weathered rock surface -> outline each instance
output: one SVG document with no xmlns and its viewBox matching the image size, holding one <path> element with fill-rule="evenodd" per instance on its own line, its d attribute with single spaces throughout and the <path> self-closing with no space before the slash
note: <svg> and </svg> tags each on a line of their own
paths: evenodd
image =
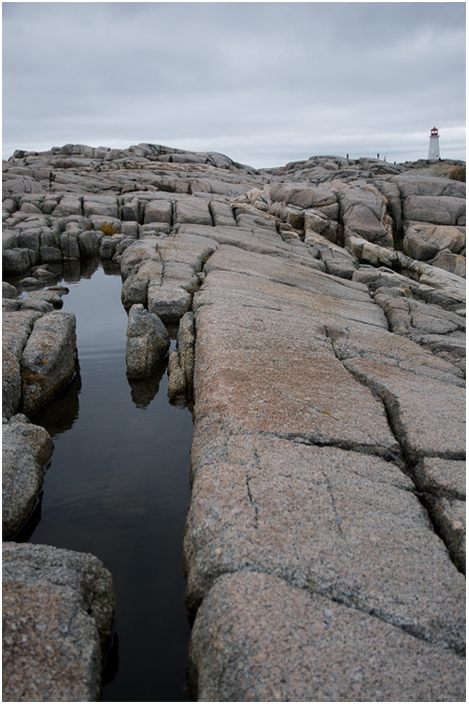
<svg viewBox="0 0 469 705">
<path fill-rule="evenodd" d="M 192 689 L 199 693 L 199 701 L 246 702 L 254 701 L 269 702 L 357 702 L 403 702 L 465 701 L 464 661 L 448 651 L 428 644 L 380 620 L 317 595 L 293 587 L 284 580 L 253 572 L 242 571 L 234 575 L 224 575 L 216 581 L 200 610 L 192 634 L 189 661 Z"/>
<path fill-rule="evenodd" d="M 168 394 L 169 398 L 184 396 L 192 397 L 193 389 L 194 361 L 195 327 L 193 311 L 188 311 L 180 320 L 178 329 L 177 344 L 177 350 L 171 352 L 168 365 Z"/>
<path fill-rule="evenodd" d="M 33 292 L 28 298 L 20 301 L 17 310 L 3 310 L 2 345 L 3 354 L 2 365 L 3 381 L 2 416 L 9 418 L 20 410 L 29 416 L 48 400 L 61 388 L 68 383 L 75 373 L 76 345 L 76 325 L 75 316 L 68 312 L 58 312 L 53 309 L 62 306 L 61 296 L 67 292 L 65 288 L 55 287 L 43 292 Z"/>
<path fill-rule="evenodd" d="M 195 428 L 191 460 L 192 501 L 186 526 L 184 560 L 189 608 L 197 613 L 191 640 L 190 669 L 193 693 L 199 700 L 350 701 L 463 701 L 465 508 L 464 467 L 465 307 L 465 185 L 457 181 L 464 165 L 456 162 L 389 164 L 380 160 L 315 157 L 274 169 L 254 170 L 215 153 L 195 153 L 142 143 L 123 151 L 72 145 L 37 154 L 18 151 L 4 166 L 4 271 L 16 289 L 5 286 L 3 303 L 7 324 L 4 334 L 4 414 L 9 417 L 23 408 L 22 363 L 33 332 L 58 315 L 58 300 L 42 292 L 43 283 L 98 252 L 104 262 L 121 267 L 123 300 L 131 330 L 135 317 L 146 323 L 137 336 L 141 374 L 150 372 L 154 315 L 165 325 L 178 325 L 177 347 L 168 360 L 168 396 L 193 399 Z"/>
<path fill-rule="evenodd" d="M 20 362 L 23 376 L 22 395 L 22 410 L 25 414 L 30 415 L 49 399 L 71 379 L 75 373 L 76 347 L 76 320 L 74 314 L 65 311 L 48 313 L 37 319 L 30 335 L 23 350 Z"/>
<path fill-rule="evenodd" d="M 27 417 L 20 415 L 11 418 L 10 422 L 2 424 L 2 522 L 3 540 L 8 539 L 16 533 L 27 519 L 35 505 L 42 483 L 45 465 L 51 456 L 53 449 L 53 443 L 47 431 L 43 428 L 29 423 Z"/>
<path fill-rule="evenodd" d="M 186 391 L 186 381 L 183 370 L 181 366 L 178 352 L 174 350 L 170 353 L 168 363 L 168 396 L 171 398 L 184 396 Z"/>
<path fill-rule="evenodd" d="M 165 327 L 160 318 L 155 314 L 149 313 L 142 304 L 134 304 L 130 310 L 127 328 L 126 363 L 127 375 L 132 378 L 143 378 L 149 376 L 153 371 L 156 365 L 166 354 L 170 346 L 169 336 Z"/>
<path fill-rule="evenodd" d="M 111 575 L 99 560 L 92 555 L 45 546 L 30 544 L 3 543 L 3 589 L 2 594 L 3 616 L 3 702 L 74 701 L 98 701 L 103 650 L 110 635 L 115 601 Z"/>
</svg>

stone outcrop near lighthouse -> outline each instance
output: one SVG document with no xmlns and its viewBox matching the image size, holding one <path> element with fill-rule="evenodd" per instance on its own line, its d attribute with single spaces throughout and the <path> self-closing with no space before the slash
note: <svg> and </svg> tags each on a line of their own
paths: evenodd
<svg viewBox="0 0 469 705">
<path fill-rule="evenodd" d="M 4 287 L 4 430 L 28 425 L 31 405 L 43 403 L 71 374 L 65 363 L 62 382 L 40 348 L 43 330 L 73 358 L 74 326 L 58 309 L 61 293 L 53 290 L 54 278 L 88 256 L 119 264 L 122 277 L 122 303 L 129 314 L 129 364 L 135 375 L 143 377 L 166 351 L 163 327 L 178 326 L 178 346 L 169 357 L 169 394 L 193 400 L 194 433 L 190 474 L 192 493 L 184 540 L 184 569 L 187 582 L 186 605 L 195 616 L 189 651 L 188 678 L 193 698 L 202 701 L 464 701 L 465 605 L 465 185 L 456 179 L 463 165 L 455 162 L 392 164 L 377 160 L 315 157 L 274 169 L 254 170 L 213 152 L 199 154 L 143 143 L 123 151 L 69 144 L 41 154 L 18 151 L 4 166 L 3 272 L 10 282 Z M 13 679 L 19 667 L 9 660 Z"/>
</svg>

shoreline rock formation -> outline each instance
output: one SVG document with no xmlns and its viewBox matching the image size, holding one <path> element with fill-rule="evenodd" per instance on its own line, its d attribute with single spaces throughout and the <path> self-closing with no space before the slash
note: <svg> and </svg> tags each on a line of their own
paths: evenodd
<svg viewBox="0 0 469 705">
<path fill-rule="evenodd" d="M 111 576 L 100 561 L 92 555 L 46 546 L 5 542 L 2 551 L 3 599 L 3 700 L 7 702 L 68 701 L 95 701 L 99 699 L 101 671 L 105 648 L 111 634 L 113 613 L 115 602 Z"/>
<path fill-rule="evenodd" d="M 178 326 L 178 344 L 169 357 L 169 395 L 194 399 L 194 434 L 191 457 L 192 498 L 185 533 L 184 558 L 188 609 L 196 614 L 191 640 L 188 673 L 193 696 L 202 701 L 396 701 L 464 701 L 465 499 L 465 186 L 459 180 L 463 163 L 425 161 L 395 165 L 377 160 L 315 157 L 274 169 L 254 170 L 215 153 L 197 154 L 144 143 L 124 151 L 69 145 L 43 153 L 17 152 L 4 166 L 4 305 L 8 318 L 4 377 L 7 430 L 19 410 L 28 414 L 29 388 L 18 384 L 22 370 L 48 378 L 46 363 L 25 351 L 36 329 L 46 331 L 61 312 L 46 310 L 61 275 L 92 255 L 121 268 L 123 305 L 129 313 L 130 374 L 149 375 L 159 356 L 149 353 L 160 326 Z M 73 342 L 71 324 L 53 327 L 57 338 Z M 46 282 L 53 285 L 45 293 L 34 291 Z M 30 296 L 18 299 L 12 285 Z M 40 385 L 45 402 L 50 387 Z"/>
</svg>

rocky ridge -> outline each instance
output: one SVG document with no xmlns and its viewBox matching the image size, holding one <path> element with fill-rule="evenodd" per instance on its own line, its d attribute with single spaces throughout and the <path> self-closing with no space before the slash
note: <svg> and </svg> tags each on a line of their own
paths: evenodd
<svg viewBox="0 0 469 705">
<path fill-rule="evenodd" d="M 9 460 L 7 506 L 12 535 L 25 520 L 39 490 L 48 441 L 38 448 L 37 430 L 27 418 L 73 376 L 74 320 L 58 309 L 65 291 L 54 286 L 63 275 L 76 278 L 82 260 L 94 256 L 121 269 L 123 305 L 129 313 L 127 372 L 129 376 L 144 377 L 166 353 L 165 327 L 178 325 L 178 347 L 169 357 L 169 395 L 194 398 L 194 436 L 191 460 L 192 499 L 186 528 L 184 560 L 188 609 L 197 613 L 190 645 L 189 678 L 194 696 L 203 701 L 463 700 L 464 653 L 465 475 L 465 185 L 460 181 L 462 162 L 391 164 L 377 160 L 316 157 L 275 169 L 254 170 L 215 153 L 197 154 L 146 143 L 122 151 L 69 144 L 41 154 L 18 151 L 4 165 L 3 270 L 10 282 L 4 285 L 4 436 L 29 445 L 30 469 Z M 29 500 L 14 512 L 12 496 L 25 497 L 14 477 L 27 477 Z"/>
</svg>

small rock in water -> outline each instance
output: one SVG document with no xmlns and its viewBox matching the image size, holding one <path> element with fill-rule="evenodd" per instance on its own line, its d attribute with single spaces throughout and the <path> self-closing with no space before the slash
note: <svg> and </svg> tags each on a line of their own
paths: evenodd
<svg viewBox="0 0 469 705">
<path fill-rule="evenodd" d="M 171 398 L 184 395 L 186 388 L 186 379 L 182 368 L 180 364 L 179 355 L 177 351 L 172 351 L 169 357 L 168 368 L 168 396 Z"/>
<path fill-rule="evenodd" d="M 142 304 L 134 304 L 130 310 L 127 331 L 126 364 L 128 378 L 143 378 L 150 375 L 159 361 L 165 356 L 169 348 L 170 343 L 168 334 L 162 320 L 155 314 L 149 313 Z"/>
</svg>

